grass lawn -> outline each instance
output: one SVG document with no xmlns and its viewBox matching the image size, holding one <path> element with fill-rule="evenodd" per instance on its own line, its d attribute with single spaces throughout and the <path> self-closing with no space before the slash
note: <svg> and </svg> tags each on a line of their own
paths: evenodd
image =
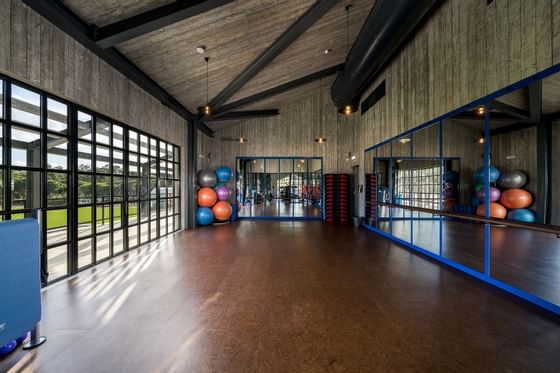
<svg viewBox="0 0 560 373">
<path fill-rule="evenodd" d="M 51 210 L 47 211 L 47 229 L 61 228 L 67 226 L 67 209 L 62 210 Z M 99 207 L 96 208 L 96 223 L 110 224 L 110 207 L 108 206 L 103 208 Z M 78 210 L 78 224 L 84 224 L 92 221 L 92 207 L 80 207 Z M 121 220 L 121 211 L 120 206 L 116 206 L 114 210 L 114 217 L 115 221 Z M 129 216 L 133 217 L 137 215 L 137 208 L 129 208 Z M 24 218 L 24 214 L 12 214 L 12 220 L 20 219 Z"/>
</svg>

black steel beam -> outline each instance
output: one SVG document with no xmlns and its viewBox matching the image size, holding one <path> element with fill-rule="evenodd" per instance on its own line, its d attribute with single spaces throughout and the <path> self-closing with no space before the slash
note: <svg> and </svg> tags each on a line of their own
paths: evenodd
<svg viewBox="0 0 560 373">
<path fill-rule="evenodd" d="M 187 202 L 185 207 L 187 219 L 186 229 L 191 229 L 196 228 L 196 219 L 195 215 L 196 205 L 196 190 L 197 156 L 197 129 L 194 121 L 190 120 L 188 123 L 187 140 L 186 165 L 187 163 L 187 195 L 184 200 Z"/>
<path fill-rule="evenodd" d="M 258 110 L 242 111 L 230 112 L 218 117 L 214 117 L 207 120 L 207 122 L 224 121 L 236 120 L 257 118 L 270 117 L 279 115 L 280 113 L 278 109 L 266 109 L 264 110 Z"/>
<path fill-rule="evenodd" d="M 231 103 L 224 105 L 213 114 L 213 117 L 219 117 L 233 110 L 275 96 L 320 79 L 334 74 L 344 69 L 344 64 L 339 64 L 317 72 L 267 90 Z"/>
<path fill-rule="evenodd" d="M 513 124 L 493 129 L 490 129 L 490 136 L 495 136 L 504 134 L 529 128 L 537 126 L 537 124 L 532 122 L 518 122 Z"/>
<path fill-rule="evenodd" d="M 186 120 L 190 120 L 196 117 L 191 112 L 135 65 L 117 50 L 113 48 L 104 49 L 97 45 L 92 38 L 94 32 L 92 28 L 85 23 L 59 0 L 23 0 L 24 3 L 73 38 L 125 76 L 179 115 Z M 212 136 L 213 131 L 203 123 L 198 123 L 199 128 Z"/>
<path fill-rule="evenodd" d="M 530 121 L 532 120 L 529 112 L 496 100 L 493 100 L 490 105 L 492 109 L 495 109 L 511 116 L 518 119 Z"/>
<path fill-rule="evenodd" d="M 94 35 L 94 39 L 98 46 L 104 48 L 108 48 L 123 42 L 165 27 L 175 23 L 211 10 L 226 4 L 233 2 L 233 0 L 191 0 L 187 1 L 177 1 L 143 13 L 131 17 L 100 28 L 95 29 Z"/>
<path fill-rule="evenodd" d="M 258 57 L 247 67 L 215 97 L 210 101 L 210 106 L 217 110 L 230 98 L 259 72 L 278 56 L 284 50 L 335 5 L 341 0 L 319 0 L 278 38 Z"/>
</svg>

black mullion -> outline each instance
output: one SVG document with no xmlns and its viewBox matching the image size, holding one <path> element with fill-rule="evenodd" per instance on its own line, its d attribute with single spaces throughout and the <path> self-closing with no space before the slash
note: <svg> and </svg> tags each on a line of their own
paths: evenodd
<svg viewBox="0 0 560 373">
<path fill-rule="evenodd" d="M 109 257 L 113 257 L 114 255 L 113 241 L 114 237 L 114 225 L 113 227 L 114 219 L 114 201 L 113 178 L 113 122 L 109 120 L 110 126 L 108 137 L 110 139 L 108 140 L 109 144 L 108 146 L 109 150 L 109 181 L 110 179 L 109 190 L 110 195 L 109 198 L 109 212 L 110 216 L 109 223 Z"/>
<path fill-rule="evenodd" d="M 122 126 L 123 148 L 122 147 L 123 161 L 123 194 L 121 204 L 121 224 L 123 231 L 123 251 L 129 251 L 128 226 L 129 225 L 128 218 L 128 205 L 129 201 L 128 194 L 128 179 L 129 175 L 128 160 L 129 155 L 128 132 L 128 128 Z"/>
<path fill-rule="evenodd" d="M 92 159 L 92 181 L 93 179 L 92 188 L 93 188 L 92 195 L 92 201 L 93 205 L 92 208 L 93 222 L 92 233 L 93 231 L 92 240 L 92 262 L 93 264 L 97 263 L 97 248 L 96 244 L 97 240 L 97 190 L 96 186 L 97 182 L 96 155 L 96 129 L 97 117 L 91 114 L 91 137 Z"/>
<path fill-rule="evenodd" d="M 4 150 L 5 172 L 6 174 L 4 178 L 5 184 L 5 195 L 6 199 L 5 203 L 6 219 L 11 221 L 11 210 L 12 206 L 11 189 L 11 122 L 11 81 L 5 80 L 5 86 L 4 93 L 5 97 L 4 134 L 4 141 L 5 143 Z"/>
<path fill-rule="evenodd" d="M 41 204 L 39 208 L 42 214 L 42 225 L 40 233 L 42 237 L 41 258 L 41 278 L 43 286 L 47 284 L 48 280 L 48 273 L 47 252 L 46 248 L 47 240 L 47 215 L 46 211 L 47 201 L 47 140 L 46 132 L 47 122 L 47 96 L 41 93 L 40 98 L 40 154 L 41 158 L 40 167 L 42 170 L 40 178 L 41 179 L 40 196 Z"/>
<path fill-rule="evenodd" d="M 69 121 L 68 125 L 69 131 L 69 147 L 68 151 L 69 155 L 69 164 L 70 178 L 68 198 L 70 202 L 68 207 L 70 223 L 69 223 L 71 244 L 70 242 L 68 253 L 69 273 L 71 275 L 78 272 L 78 259 L 79 255 L 78 250 L 78 191 L 78 174 L 77 170 L 78 160 L 77 118 L 77 113 L 78 111 L 72 104 L 67 107 L 69 111 L 68 116 Z"/>
</svg>

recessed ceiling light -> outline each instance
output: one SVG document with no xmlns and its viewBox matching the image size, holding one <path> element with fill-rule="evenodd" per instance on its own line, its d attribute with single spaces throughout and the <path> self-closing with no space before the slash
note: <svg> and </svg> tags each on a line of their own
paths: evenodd
<svg viewBox="0 0 560 373">
<path fill-rule="evenodd" d="M 324 50 L 324 54 L 328 54 L 331 53 L 332 50 L 329 48 L 328 48 Z"/>
<path fill-rule="evenodd" d="M 327 139 L 323 137 L 319 137 L 315 139 L 315 142 L 319 143 L 320 144 L 321 144 L 327 141 Z"/>
<path fill-rule="evenodd" d="M 402 138 L 398 140 L 399 143 L 404 144 L 405 144 L 411 141 L 411 139 L 409 138 Z"/>
<path fill-rule="evenodd" d="M 239 139 L 239 143 L 243 143 L 247 142 L 247 139 L 243 137 L 240 137 Z"/>
<path fill-rule="evenodd" d="M 204 54 L 206 51 L 206 47 L 204 46 L 199 46 L 196 48 L 196 52 L 200 54 Z"/>
</svg>

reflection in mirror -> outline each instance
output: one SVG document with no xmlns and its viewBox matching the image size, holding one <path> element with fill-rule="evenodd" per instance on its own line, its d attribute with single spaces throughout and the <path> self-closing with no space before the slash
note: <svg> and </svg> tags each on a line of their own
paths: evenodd
<svg viewBox="0 0 560 373">
<path fill-rule="evenodd" d="M 377 148 L 377 155 L 375 159 L 375 175 L 377 183 L 376 195 L 377 205 L 377 228 L 385 232 L 391 233 L 390 208 L 379 203 L 391 203 L 392 200 L 390 184 L 391 186 L 391 169 L 390 165 L 391 153 L 391 143 L 387 143 Z"/>
<path fill-rule="evenodd" d="M 374 172 L 374 164 L 377 152 L 376 148 L 366 151 L 364 160 L 365 178 L 365 186 L 364 190 L 365 194 L 365 217 L 367 226 L 376 227 L 376 213 L 377 209 L 376 204 L 376 178 Z"/>
<path fill-rule="evenodd" d="M 417 131 L 413 135 L 413 156 L 411 176 L 412 191 L 411 206 L 424 209 L 437 210 L 442 208 L 442 199 L 443 185 L 448 189 L 457 187 L 457 179 L 449 179 L 447 184 L 442 184 L 440 150 L 440 124 L 438 123 Z M 412 243 L 417 246 L 436 254 L 440 255 L 440 242 L 441 216 L 434 212 L 420 211 L 412 211 L 413 231 Z M 457 175 L 456 171 L 450 168 L 447 173 Z"/>
<path fill-rule="evenodd" d="M 406 135 L 396 139 L 392 143 L 392 154 L 390 163 L 393 197 L 391 203 L 403 207 L 391 207 L 392 232 L 393 236 L 409 243 L 411 242 L 411 211 L 405 207 L 411 205 L 412 197 L 412 175 L 413 173 L 411 155 L 412 135 Z"/>
<path fill-rule="evenodd" d="M 474 202 L 473 197 L 482 185 L 484 176 L 483 168 L 484 160 L 484 107 L 474 107 L 442 122 L 442 153 L 443 159 L 442 208 L 445 212 L 475 215 L 477 210 L 484 215 L 484 208 Z M 484 271 L 484 224 L 456 217 L 445 217 L 442 222 L 442 256 L 483 273 Z M 470 237 L 467 241 L 464 236 Z"/>
</svg>

